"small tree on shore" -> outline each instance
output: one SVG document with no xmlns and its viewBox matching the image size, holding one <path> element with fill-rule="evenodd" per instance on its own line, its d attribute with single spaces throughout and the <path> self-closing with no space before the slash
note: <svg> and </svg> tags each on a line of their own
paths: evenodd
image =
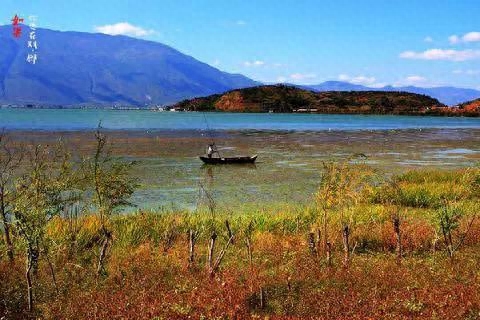
<svg viewBox="0 0 480 320">
<path fill-rule="evenodd" d="M 100 229 L 102 242 L 100 248 L 97 269 L 97 275 L 107 272 L 104 265 L 108 249 L 112 240 L 112 232 L 109 226 L 109 221 L 113 214 L 117 213 L 120 208 L 133 205 L 129 200 L 137 185 L 136 179 L 130 177 L 130 172 L 133 162 L 128 162 L 116 159 L 110 155 L 110 151 L 107 147 L 107 138 L 101 131 L 100 125 L 95 134 L 96 146 L 93 157 L 85 160 L 85 173 L 84 177 L 87 184 L 93 190 L 92 201 L 97 211 L 100 221 Z"/>
<path fill-rule="evenodd" d="M 40 256 L 42 252 L 46 253 L 47 249 L 46 229 L 49 222 L 53 217 L 61 214 L 68 200 L 65 196 L 65 191 L 71 187 L 71 166 L 68 153 L 58 148 L 54 150 L 47 146 L 35 146 L 26 153 L 27 157 L 25 174 L 16 180 L 13 207 L 15 222 L 17 228 L 26 248 L 26 267 L 25 274 L 27 285 L 28 308 L 31 312 L 34 306 L 33 297 L 33 281 L 32 272 L 36 273 Z M 50 268 L 55 285 L 56 285 L 54 270 L 49 261 Z"/>
<path fill-rule="evenodd" d="M 23 153 L 19 148 L 15 148 L 10 142 L 5 131 L 1 131 L 0 134 L 0 208 L 1 222 L 3 227 L 4 237 L 7 252 L 7 256 L 10 262 L 13 262 L 14 256 L 14 252 L 13 243 L 11 238 L 12 200 L 13 177 L 18 169 L 23 157 Z"/>
<path fill-rule="evenodd" d="M 334 162 L 323 163 L 323 170 L 319 187 L 316 193 L 315 198 L 317 205 L 317 207 L 321 213 L 321 220 L 323 231 L 322 233 L 323 237 L 323 249 L 326 253 L 327 244 L 329 237 L 328 230 L 329 218 L 328 213 L 336 208 L 340 205 L 341 193 L 341 186 L 342 182 L 340 181 L 342 169 L 342 166 Z"/>
<path fill-rule="evenodd" d="M 323 164 L 323 170 L 320 185 L 315 196 L 317 205 L 321 214 L 320 218 L 322 223 L 323 231 L 323 249 L 327 254 L 330 241 L 329 240 L 328 227 L 330 220 L 329 213 L 339 211 L 344 251 L 344 263 L 348 264 L 350 249 L 349 239 L 351 231 L 349 220 L 345 213 L 357 203 L 363 191 L 371 186 L 371 180 L 374 175 L 372 169 L 362 164 L 351 164 L 352 157 L 342 162 L 329 162 Z"/>
<path fill-rule="evenodd" d="M 437 211 L 437 219 L 441 233 L 443 236 L 444 241 L 447 251 L 448 256 L 453 259 L 455 251 L 457 250 L 457 246 L 455 245 L 453 237 L 453 233 L 457 230 L 459 226 L 460 220 L 463 214 L 462 210 L 445 202 Z"/>
<path fill-rule="evenodd" d="M 396 241 L 395 250 L 396 254 L 397 264 L 401 264 L 402 259 L 403 255 L 402 240 L 402 216 L 400 212 L 400 208 L 399 203 L 402 196 L 402 190 L 400 182 L 395 176 L 393 179 L 388 182 L 384 188 L 385 196 L 379 198 L 382 204 L 388 208 L 391 212 L 391 218 Z"/>
<path fill-rule="evenodd" d="M 461 230 L 461 221 L 466 218 L 466 211 L 459 206 L 452 203 L 446 199 L 444 199 L 437 209 L 437 223 L 443 237 L 448 257 L 453 260 L 456 252 L 462 246 L 476 219 L 478 214 L 479 206 L 478 201 L 473 202 L 472 212 L 464 230 Z M 469 196 L 477 200 L 480 195 L 480 169 L 476 168 L 474 169 L 467 169 L 462 177 L 462 181 L 469 186 Z"/>
</svg>

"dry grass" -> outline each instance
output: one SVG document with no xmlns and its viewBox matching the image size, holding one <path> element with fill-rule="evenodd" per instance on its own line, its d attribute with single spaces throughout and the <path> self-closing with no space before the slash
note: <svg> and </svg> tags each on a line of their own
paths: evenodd
<svg viewBox="0 0 480 320">
<path fill-rule="evenodd" d="M 480 319 L 480 220 L 472 219 L 478 210 L 479 195 L 474 187 L 478 177 L 478 169 L 463 169 L 449 172 L 415 171 L 397 177 L 399 188 L 395 193 L 385 184 L 367 192 L 349 208 L 353 254 L 348 268 L 342 265 L 341 208 L 332 208 L 328 230 L 333 247 L 333 266 L 327 266 L 324 253 L 320 247 L 317 255 L 310 254 L 306 234 L 322 225 L 317 206 L 271 212 L 248 212 L 240 214 L 217 212 L 214 219 L 205 212 L 165 212 L 161 214 L 147 212 L 115 217 L 108 226 L 113 232 L 113 245 L 108 255 L 108 275 L 96 277 L 95 264 L 98 253 L 100 224 L 96 216 L 86 215 L 73 222 L 61 217 L 51 221 L 47 233 L 51 243 L 59 291 L 57 296 L 45 261 L 41 261 L 35 288 L 36 311 L 32 314 L 26 313 L 23 261 L 23 248 L 17 244 L 15 261 L 12 266 L 3 257 L 0 263 L 0 314 L 9 319 L 36 317 L 48 319 L 189 319 L 341 319 Z M 453 260 L 448 258 L 437 222 L 438 199 L 445 198 L 462 209 L 460 224 L 453 236 L 458 240 L 468 230 L 462 244 Z M 228 218 L 236 239 L 228 250 L 218 272 L 212 279 L 207 271 L 206 264 L 210 231 L 213 227 L 218 233 L 216 255 L 229 238 L 224 223 Z M 404 256 L 400 265 L 396 261 L 394 232 L 391 218 L 393 210 L 400 213 Z M 192 228 L 198 231 L 195 264 L 189 267 L 186 231 Z M 253 260 L 250 264 L 245 242 L 249 224 L 253 225 Z M 261 306 L 259 295 L 262 288 L 266 302 Z"/>
</svg>

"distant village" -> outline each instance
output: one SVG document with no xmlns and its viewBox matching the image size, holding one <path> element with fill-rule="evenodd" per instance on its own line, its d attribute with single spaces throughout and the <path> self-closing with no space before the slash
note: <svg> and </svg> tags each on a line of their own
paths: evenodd
<svg viewBox="0 0 480 320">
<path fill-rule="evenodd" d="M 180 108 L 175 108 L 168 105 L 150 105 L 140 106 L 118 105 L 48 105 L 26 104 L 0 104 L 0 109 L 98 109 L 121 110 L 140 110 L 165 111 L 187 111 Z"/>
</svg>

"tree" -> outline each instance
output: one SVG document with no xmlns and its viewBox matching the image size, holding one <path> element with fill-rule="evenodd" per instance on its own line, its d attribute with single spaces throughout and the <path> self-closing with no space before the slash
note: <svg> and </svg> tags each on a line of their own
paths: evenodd
<svg viewBox="0 0 480 320">
<path fill-rule="evenodd" d="M 464 212 L 458 207 L 453 206 L 446 202 L 437 210 L 437 219 L 441 233 L 442 233 L 446 247 L 448 255 L 452 260 L 455 252 L 458 248 L 455 244 L 453 238 L 453 234 L 455 230 L 459 227 L 460 220 Z"/>
<path fill-rule="evenodd" d="M 104 264 L 108 248 L 112 239 L 112 233 L 108 225 L 110 219 L 113 214 L 118 212 L 121 207 L 134 205 L 128 201 L 137 186 L 136 179 L 130 177 L 130 172 L 133 162 L 127 162 L 113 158 L 107 148 L 107 138 L 101 131 L 100 124 L 95 134 L 96 142 L 96 148 L 93 157 L 85 160 L 85 173 L 84 177 L 88 186 L 93 189 L 93 197 L 92 201 L 97 211 L 100 221 L 102 243 L 100 249 L 97 270 L 98 275 L 106 272 Z"/>
<path fill-rule="evenodd" d="M 379 198 L 380 202 L 391 210 L 391 217 L 396 240 L 396 247 L 395 249 L 397 257 L 397 264 L 401 264 L 402 259 L 403 255 L 402 240 L 402 217 L 400 211 L 399 206 L 401 202 L 400 200 L 402 197 L 402 190 L 400 182 L 398 177 L 394 177 L 391 181 L 388 182 L 384 188 L 384 195 Z"/>
<path fill-rule="evenodd" d="M 0 211 L 4 233 L 4 239 L 7 249 L 7 256 L 10 262 L 13 262 L 14 254 L 13 244 L 11 238 L 11 195 L 12 179 L 22 160 L 23 151 L 19 150 L 16 150 L 8 140 L 5 131 L 1 131 L 0 134 Z"/>
<path fill-rule="evenodd" d="M 474 212 L 469 216 L 469 221 L 463 231 L 461 229 L 461 220 L 467 217 L 465 210 L 459 206 L 452 203 L 447 199 L 443 199 L 442 204 L 437 209 L 437 221 L 440 231 L 443 237 L 449 259 L 453 260 L 455 253 L 462 245 L 465 240 L 467 235 L 470 231 L 477 216 L 478 208 L 478 201 L 475 201 L 472 208 Z M 461 177 L 463 183 L 469 186 L 469 196 L 477 200 L 480 195 L 480 170 L 476 168 L 474 169 L 467 169 Z"/>
<path fill-rule="evenodd" d="M 370 182 L 374 172 L 367 166 L 360 164 L 352 164 L 351 162 L 357 155 L 342 162 L 328 162 L 323 164 L 323 171 L 320 184 L 316 194 L 317 207 L 320 209 L 323 228 L 323 236 L 324 252 L 328 252 L 329 242 L 328 226 L 329 222 L 328 212 L 339 212 L 342 226 L 342 233 L 344 252 L 344 264 L 348 263 L 350 251 L 349 246 L 349 238 L 351 231 L 348 219 L 345 214 L 346 211 L 359 201 L 360 196 L 366 189 L 372 187 Z M 358 156 L 365 157 L 363 154 Z"/>
<path fill-rule="evenodd" d="M 26 173 L 15 181 L 15 193 L 13 207 L 15 222 L 26 248 L 26 269 L 25 274 L 27 285 L 28 309 L 33 311 L 33 288 L 32 271 L 37 271 L 40 254 L 47 251 L 46 229 L 49 222 L 53 217 L 61 214 L 69 200 L 66 196 L 66 192 L 71 186 L 71 166 L 69 154 L 60 148 L 53 149 L 47 146 L 33 146 L 27 153 Z M 53 268 L 49 262 L 53 278 L 56 286 Z"/>
</svg>

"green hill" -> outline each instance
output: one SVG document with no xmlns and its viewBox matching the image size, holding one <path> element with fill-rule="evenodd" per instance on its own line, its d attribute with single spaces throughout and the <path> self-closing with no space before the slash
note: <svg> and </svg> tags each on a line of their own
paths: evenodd
<svg viewBox="0 0 480 320">
<path fill-rule="evenodd" d="M 188 111 L 214 111 L 237 112 L 308 112 L 338 114 L 401 114 L 414 115 L 437 114 L 448 108 L 437 100 L 425 95 L 401 92 L 361 91 L 363 92 L 342 91 L 315 92 L 284 85 L 270 85 L 234 90 L 221 94 L 181 101 L 170 108 Z"/>
</svg>

